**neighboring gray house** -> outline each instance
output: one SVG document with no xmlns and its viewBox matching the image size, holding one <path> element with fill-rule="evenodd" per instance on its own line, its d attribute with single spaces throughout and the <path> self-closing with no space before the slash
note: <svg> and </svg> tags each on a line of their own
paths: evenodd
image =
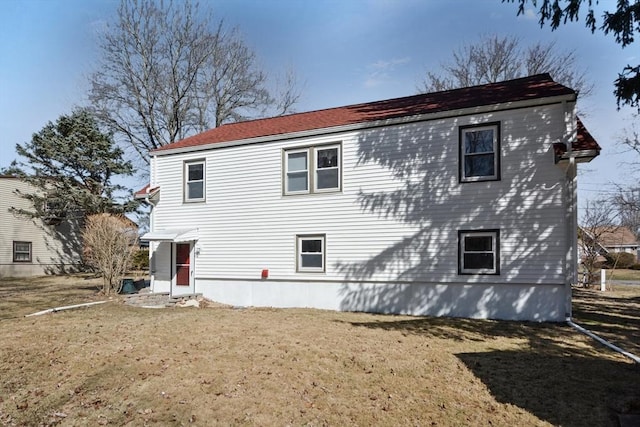
<svg viewBox="0 0 640 427">
<path fill-rule="evenodd" d="M 35 220 L 19 216 L 11 212 L 10 208 L 25 209 L 31 209 L 30 202 L 16 194 L 16 190 L 26 194 L 36 190 L 28 184 L 12 176 L 0 176 L 0 277 L 12 277 L 51 274 L 78 270 L 81 263 L 80 229 L 75 220 L 66 219 L 59 222 L 51 220 L 47 224 L 39 219 Z"/>
<path fill-rule="evenodd" d="M 576 93 L 544 74 L 505 82 L 225 125 L 150 152 L 150 185 L 136 194 L 153 205 L 149 232 L 142 238 L 151 241 L 151 289 L 178 295 L 200 293 L 209 299 L 237 306 L 310 307 L 335 310 L 548 321 L 561 321 L 571 314 L 571 284 L 576 282 L 576 163 L 591 160 L 601 149 L 576 118 Z"/>
</svg>

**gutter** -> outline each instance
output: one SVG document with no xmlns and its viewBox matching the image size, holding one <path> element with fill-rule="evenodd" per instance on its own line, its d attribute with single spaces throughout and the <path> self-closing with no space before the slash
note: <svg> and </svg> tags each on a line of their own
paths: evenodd
<svg viewBox="0 0 640 427">
<path fill-rule="evenodd" d="M 624 350 L 617 346 L 605 340 L 594 333 L 573 322 L 570 317 L 567 320 L 567 324 L 578 331 L 588 336 L 602 344 L 619 353 L 628 358 L 632 359 L 635 363 L 640 364 L 640 357 Z"/>
<path fill-rule="evenodd" d="M 50 313 L 54 313 L 60 311 L 78 308 L 91 306 L 99 304 L 103 304 L 108 301 L 98 301 L 94 302 L 72 305 L 68 306 L 64 306 L 53 308 L 26 315 L 24 316 L 27 317 L 36 316 Z"/>
</svg>

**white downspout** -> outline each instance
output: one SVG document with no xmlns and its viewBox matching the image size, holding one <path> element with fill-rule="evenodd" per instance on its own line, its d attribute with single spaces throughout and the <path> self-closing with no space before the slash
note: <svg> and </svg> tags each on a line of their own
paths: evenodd
<svg viewBox="0 0 640 427">
<path fill-rule="evenodd" d="M 636 363 L 640 364 L 640 357 L 637 356 L 618 347 L 572 321 L 572 306 L 571 301 L 572 291 L 571 287 L 573 283 L 577 283 L 577 226 L 578 222 L 577 215 L 577 165 L 575 157 L 572 154 L 572 141 L 577 138 L 576 129 L 576 118 L 573 112 L 573 108 L 569 109 L 566 101 L 563 102 L 564 116 L 564 122 L 565 142 L 569 159 L 569 164 L 566 171 L 567 183 L 567 199 L 569 203 L 569 208 L 567 214 L 567 243 L 565 296 L 566 298 L 566 320 L 568 325 L 613 350 L 631 359 Z"/>
<path fill-rule="evenodd" d="M 566 246 L 567 250 L 566 265 L 565 294 L 566 302 L 566 317 L 570 318 L 572 315 L 572 284 L 577 283 L 577 196 L 577 175 L 575 158 L 573 156 L 569 158 L 569 165 L 567 171 L 567 197 L 568 201 L 567 224 L 567 239 Z"/>
<path fill-rule="evenodd" d="M 633 354 L 624 350 L 617 346 L 607 341 L 590 331 L 575 323 L 569 318 L 567 320 L 567 324 L 575 329 L 580 332 L 588 336 L 604 345 L 613 350 L 631 359 L 636 363 L 640 364 L 640 357 Z"/>
<path fill-rule="evenodd" d="M 150 291 L 155 293 L 155 275 L 157 258 L 153 256 L 157 247 L 158 243 L 150 240 L 149 245 L 149 255 Z M 149 166 L 150 166 L 149 183 L 149 190 L 154 187 L 151 184 L 156 182 L 155 165 L 156 157 L 151 155 Z M 154 214 L 155 204 L 150 199 L 149 194 L 147 194 L 147 198 L 150 207 L 149 218 L 149 231 L 151 232 L 155 230 L 154 222 Z"/>
<path fill-rule="evenodd" d="M 567 190 L 566 198 L 568 208 L 567 215 L 566 249 L 565 282 L 565 316 L 570 319 L 572 315 L 572 306 L 571 302 L 572 296 L 572 284 L 577 283 L 577 226 L 578 222 L 577 215 L 577 167 L 576 160 L 572 153 L 572 141 L 577 138 L 576 131 L 575 103 L 570 104 L 565 101 L 563 105 L 564 118 L 563 125 L 564 142 L 569 156 L 569 163 L 566 173 L 566 180 Z"/>
</svg>

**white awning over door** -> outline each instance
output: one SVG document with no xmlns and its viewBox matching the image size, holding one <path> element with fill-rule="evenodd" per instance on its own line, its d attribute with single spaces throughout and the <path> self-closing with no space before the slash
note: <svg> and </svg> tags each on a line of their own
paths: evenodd
<svg viewBox="0 0 640 427">
<path fill-rule="evenodd" d="M 164 242 L 179 242 L 198 241 L 198 229 L 167 229 L 165 230 L 161 230 L 149 232 L 141 236 L 140 240 Z"/>
</svg>

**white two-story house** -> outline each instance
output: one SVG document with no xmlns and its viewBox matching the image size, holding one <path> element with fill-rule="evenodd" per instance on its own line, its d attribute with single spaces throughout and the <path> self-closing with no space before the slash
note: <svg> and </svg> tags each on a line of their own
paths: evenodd
<svg viewBox="0 0 640 427">
<path fill-rule="evenodd" d="M 212 300 L 237 306 L 308 307 L 336 310 L 547 321 L 563 321 L 571 312 L 570 285 L 576 281 L 576 163 L 593 160 L 600 148 L 575 116 L 576 93 L 545 74 L 499 83 L 224 125 L 151 152 L 150 185 L 136 195 L 152 203 L 151 231 L 143 237 L 151 242 L 151 290 L 179 295 L 199 293 Z"/>
</svg>

